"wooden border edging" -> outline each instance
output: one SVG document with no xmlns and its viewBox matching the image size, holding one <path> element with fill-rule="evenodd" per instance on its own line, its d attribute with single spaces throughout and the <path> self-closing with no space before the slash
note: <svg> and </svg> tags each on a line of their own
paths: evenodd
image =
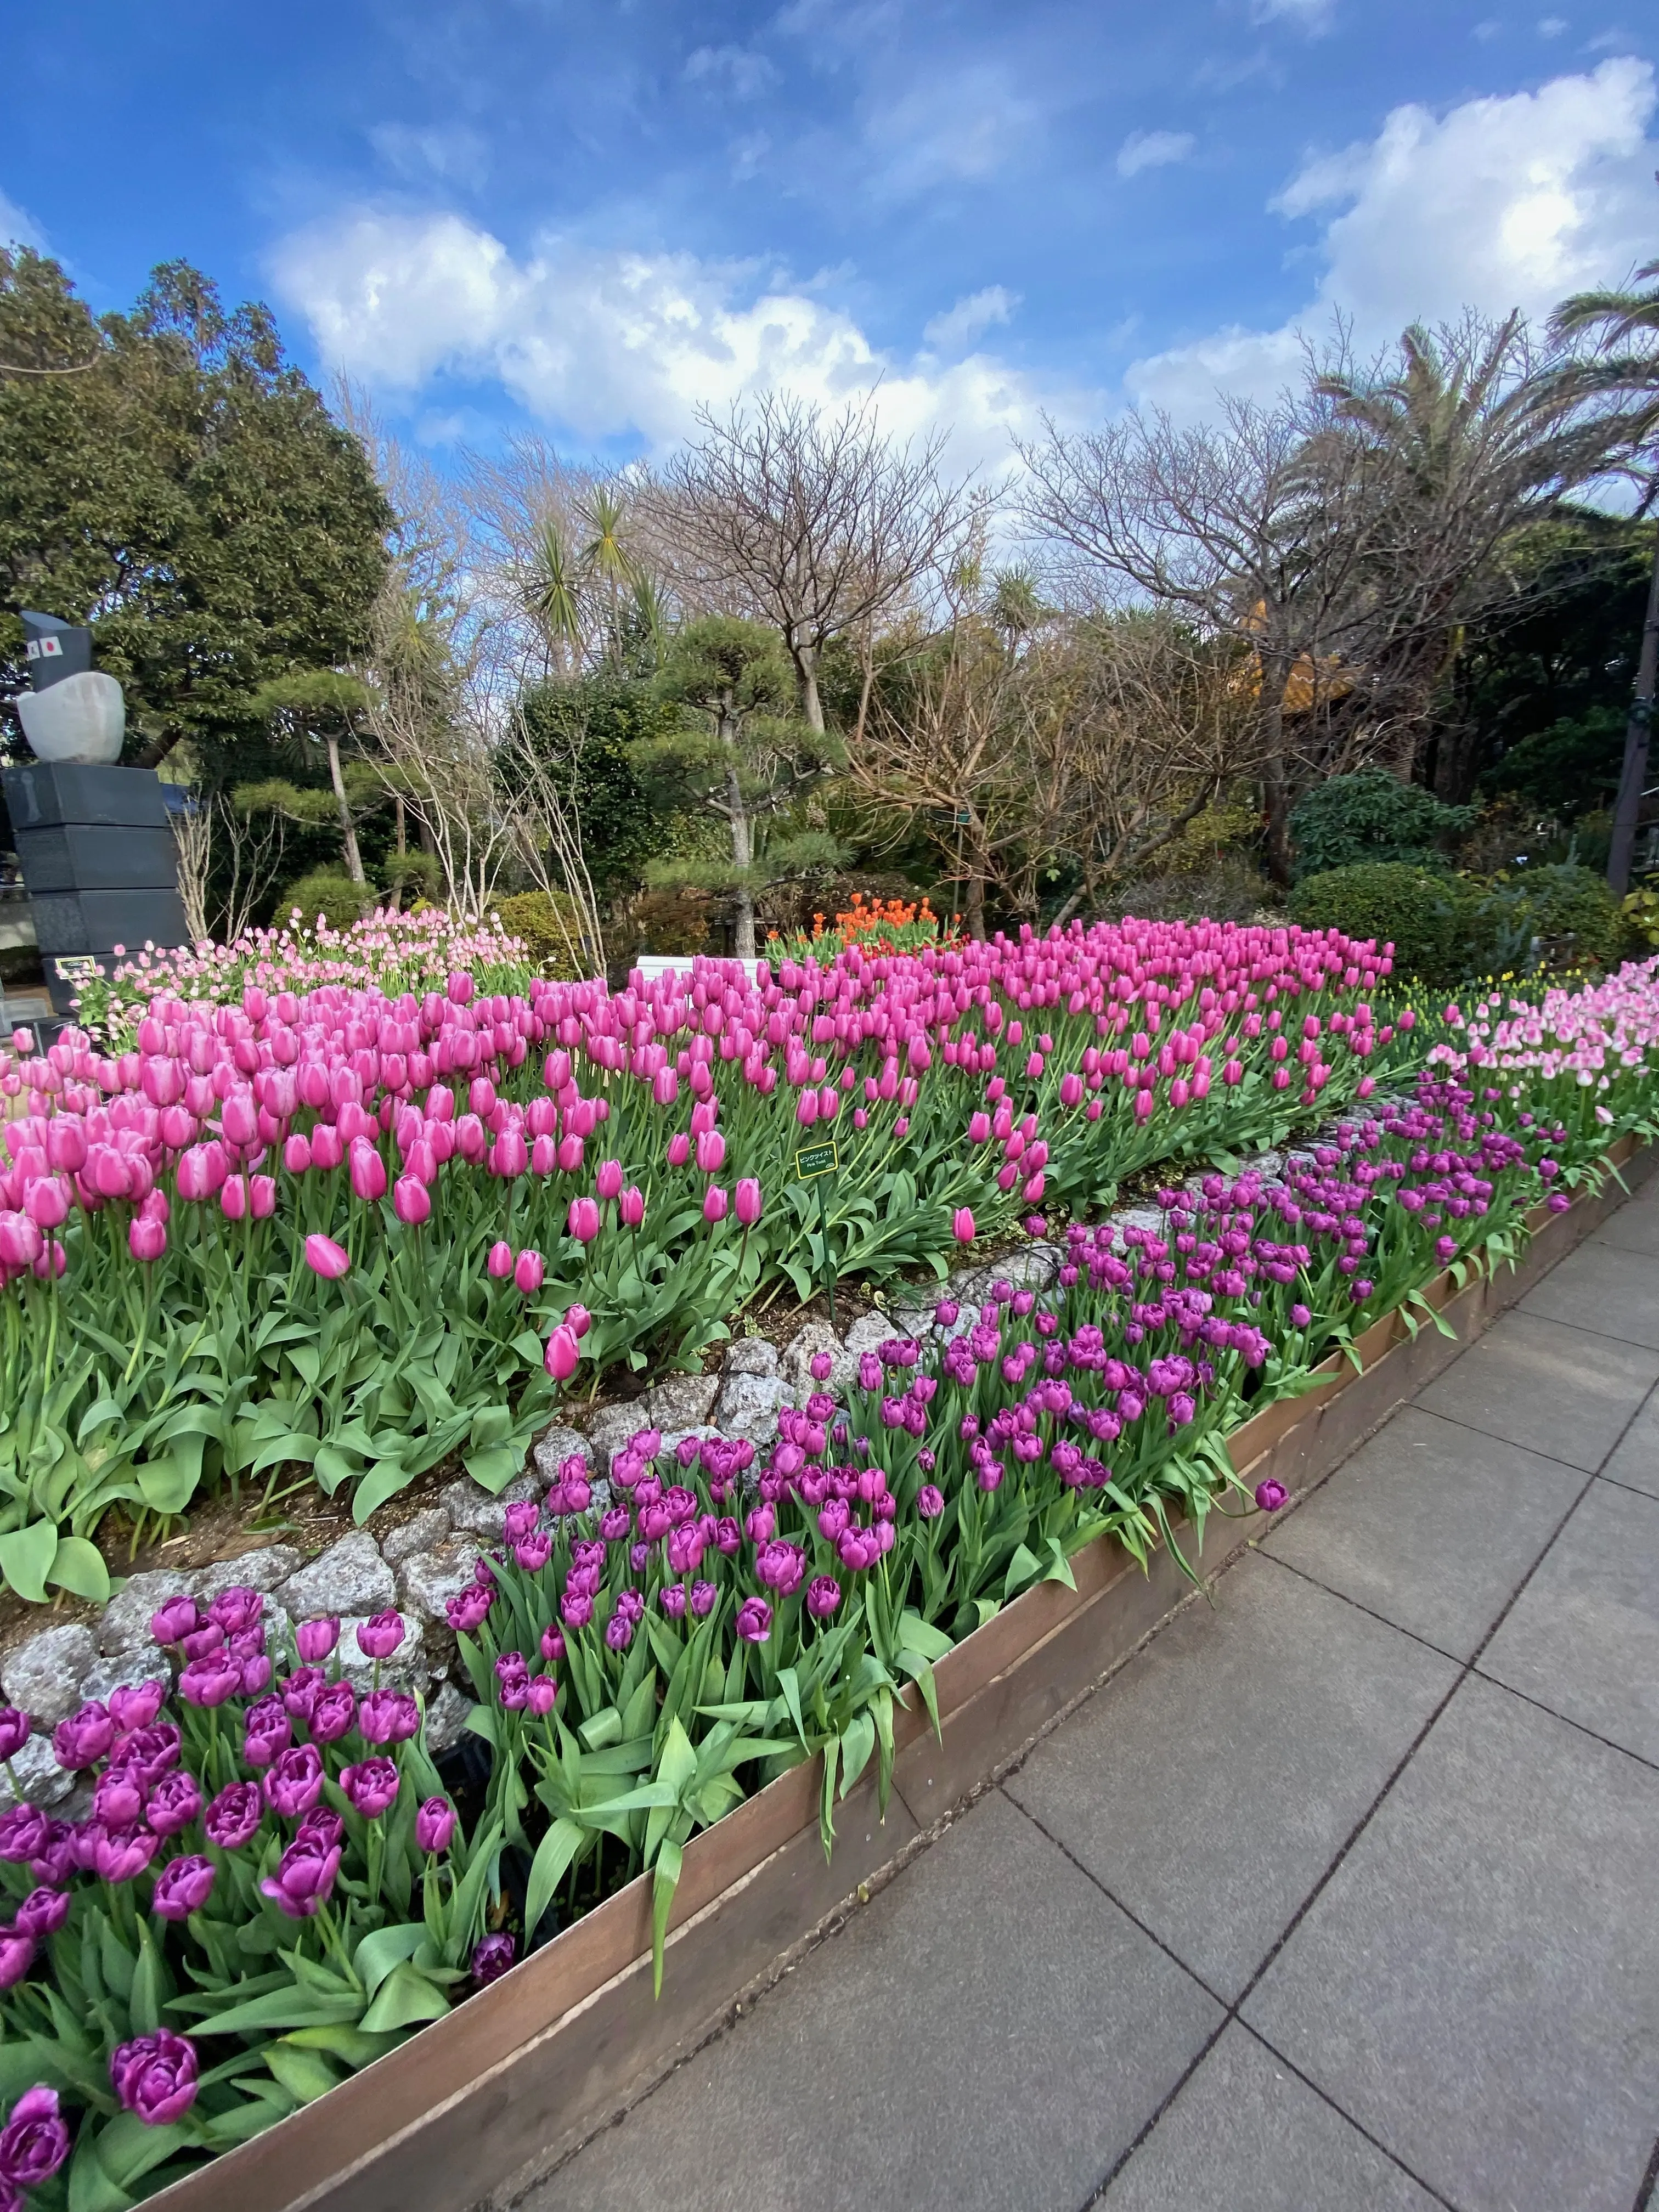
<svg viewBox="0 0 1659 2212">
<path fill-rule="evenodd" d="M 896 1713 L 895 1784 L 884 1824 L 867 1778 L 836 1810 L 836 1850 L 827 1863 L 818 1841 L 819 1759 L 789 1771 L 690 1842 L 675 1905 L 660 2001 L 651 1996 L 648 1881 L 640 1877 L 455 2011 L 285 2120 L 147 2201 L 159 2212 L 452 2212 L 491 2202 L 503 2182 L 527 2185 L 703 2036 L 739 1993 L 1045 1729 L 1068 1705 L 1121 1662 L 1192 1588 L 1165 1552 L 1143 1573 L 1111 1539 L 1100 1539 L 1073 1559 L 1076 1590 L 1047 1582 L 1029 1589 L 945 1656 L 935 1670 L 944 1742 L 934 1737 L 917 1698 Z M 1301 1397 L 1269 1406 L 1227 1439 L 1235 1467 L 1255 1483 L 1270 1475 L 1295 1493 L 1331 1472 L 1396 1406 L 1424 1386 L 1620 1204 L 1627 1194 L 1611 1176 L 1565 1212 L 1530 1215 L 1533 1238 L 1517 1269 L 1457 1289 L 1443 1275 L 1424 1293 L 1454 1334 L 1424 1322 L 1413 1338 L 1398 1313 L 1375 1324 L 1356 1341 L 1362 1365 L 1333 1358 L 1328 1379 Z M 1252 1514 L 1209 1516 L 1202 1560 L 1206 1573 L 1227 1565 L 1264 1524 Z M 1632 1190 L 1659 1168 L 1659 1151 L 1623 1139 L 1607 1156 Z"/>
</svg>

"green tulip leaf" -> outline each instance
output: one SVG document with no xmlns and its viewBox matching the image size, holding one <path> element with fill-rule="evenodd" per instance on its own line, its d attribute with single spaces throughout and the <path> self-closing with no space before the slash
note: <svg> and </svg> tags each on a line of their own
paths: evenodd
<svg viewBox="0 0 1659 2212">
<path fill-rule="evenodd" d="M 336 2086 L 341 2076 L 320 2053 L 277 2042 L 267 2046 L 264 2053 L 264 2063 L 277 2082 L 302 2106 Z"/>
<path fill-rule="evenodd" d="M 374 2033 L 439 2019 L 451 2009 L 447 1996 L 406 1960 L 396 1965 L 380 1986 L 361 2023 L 364 2033 Z"/>
<path fill-rule="evenodd" d="M 23 1600 L 38 1604 L 46 1602 L 45 1581 L 52 1566 L 60 1540 L 53 1522 L 43 1520 L 0 1536 L 0 1571 L 8 1585 Z"/>
<path fill-rule="evenodd" d="M 413 1923 L 384 1927 L 363 1936 L 353 1955 L 353 1968 L 371 1998 L 398 1963 L 412 1957 L 428 1935 L 423 1923 Z"/>
<path fill-rule="evenodd" d="M 76 1595 L 96 1603 L 107 1603 L 110 1595 L 110 1578 L 106 1563 L 95 1547 L 83 1537 L 60 1536 L 46 1580 Z"/>
</svg>

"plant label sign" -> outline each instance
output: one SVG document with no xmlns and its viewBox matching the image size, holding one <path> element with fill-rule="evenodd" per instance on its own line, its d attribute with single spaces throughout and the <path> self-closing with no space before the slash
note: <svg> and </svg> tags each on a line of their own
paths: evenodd
<svg viewBox="0 0 1659 2212">
<path fill-rule="evenodd" d="M 798 1179 L 805 1181 L 835 1172 L 839 1167 L 838 1152 L 835 1142 L 832 1139 L 798 1148 L 795 1156 Z"/>
</svg>

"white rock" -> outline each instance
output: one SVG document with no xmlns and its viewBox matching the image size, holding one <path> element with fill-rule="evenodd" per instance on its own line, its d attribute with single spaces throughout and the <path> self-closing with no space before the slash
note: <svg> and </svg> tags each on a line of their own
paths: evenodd
<svg viewBox="0 0 1659 2212">
<path fill-rule="evenodd" d="M 308 1566 L 290 1577 L 280 1588 L 281 1602 L 295 1620 L 326 1616 L 370 1615 L 393 1605 L 397 1592 L 396 1577 L 368 1532 L 360 1529 L 337 1541 Z"/>
<path fill-rule="evenodd" d="M 168 1600 L 181 1594 L 194 1595 L 197 1577 L 189 1571 L 149 1571 L 130 1577 L 106 1608 L 98 1632 L 98 1648 L 106 1656 L 139 1650 L 160 1656 L 149 1630 L 150 1617 Z"/>
<path fill-rule="evenodd" d="M 680 1374 L 667 1377 L 648 1393 L 640 1404 L 637 1427 L 656 1427 L 665 1431 L 686 1431 L 708 1422 L 720 1387 L 719 1376 Z"/>
<path fill-rule="evenodd" d="M 789 1389 L 778 1375 L 743 1370 L 732 1371 L 728 1368 L 714 1407 L 714 1425 L 726 1434 L 747 1437 L 759 1445 L 770 1443 L 778 1435 L 780 1410 L 789 1401 Z"/>
<path fill-rule="evenodd" d="M 404 1637 L 394 1651 L 380 1663 L 379 1686 L 406 1691 L 424 1690 L 428 1678 L 428 1661 L 421 1619 L 406 1613 Z M 356 1631 L 362 1624 L 361 1618 L 343 1617 L 341 1622 L 341 1636 L 333 1657 L 340 1674 L 361 1695 L 374 1686 L 375 1662 L 362 1653 L 356 1638 Z"/>
<path fill-rule="evenodd" d="M 493 1494 L 466 1476 L 446 1486 L 440 1493 L 440 1501 L 453 1528 L 491 1544 L 501 1541 L 507 1505 L 539 1498 L 540 1486 L 533 1477 L 520 1476 Z"/>
<path fill-rule="evenodd" d="M 477 1708 L 475 1702 L 463 1695 L 452 1682 L 445 1681 L 437 1687 L 427 1705 L 423 1740 L 428 1753 L 435 1759 L 453 1748 L 466 1733 L 470 1717 Z"/>
<path fill-rule="evenodd" d="M 205 1610 L 213 1598 L 227 1589 L 241 1587 L 269 1594 L 299 1571 L 304 1564 L 301 1553 L 291 1546 L 275 1544 L 246 1553 L 233 1559 L 216 1562 L 198 1571 L 192 1585 L 199 1605 Z"/>
<path fill-rule="evenodd" d="M 400 1564 L 398 1575 L 398 1595 L 401 1609 L 419 1620 L 445 1623 L 447 1601 L 474 1580 L 474 1568 L 481 1549 L 476 1539 L 456 1534 L 428 1551 L 412 1554 Z"/>
<path fill-rule="evenodd" d="M 776 1377 L 780 1371 L 780 1356 L 776 1347 L 762 1336 L 737 1339 L 726 1349 L 722 1377 L 728 1378 L 735 1375 Z"/>
<path fill-rule="evenodd" d="M 826 1321 L 814 1321 L 805 1323 L 786 1348 L 781 1362 L 781 1376 L 788 1394 L 785 1402 L 803 1407 L 807 1395 L 823 1389 L 840 1398 L 857 1378 L 857 1361 L 836 1336 Z M 821 1383 L 812 1378 L 810 1370 L 811 1358 L 822 1352 L 829 1353 L 832 1364 L 829 1380 Z"/>
<path fill-rule="evenodd" d="M 167 1657 L 152 1644 L 148 1653 L 140 1650 L 96 1661 L 82 1684 L 82 1700 L 106 1702 L 116 1688 L 134 1687 L 150 1680 L 161 1680 L 165 1686 L 171 1684 Z"/>
<path fill-rule="evenodd" d="M 902 1334 L 890 1314 L 877 1311 L 860 1316 L 849 1326 L 845 1334 L 844 1348 L 854 1364 L 864 1353 L 875 1352 L 881 1344 Z"/>
<path fill-rule="evenodd" d="M 10 1762 L 11 1768 L 26 1801 L 44 1808 L 58 1806 L 75 1786 L 76 1776 L 59 1766 L 52 1752 L 49 1735 L 32 1736 Z M 0 1766 L 0 1810 L 17 1803 L 17 1792 L 4 1766 Z"/>
<path fill-rule="evenodd" d="M 613 1457 L 624 1448 L 631 1436 L 656 1425 L 645 1417 L 645 1400 L 604 1409 L 592 1420 L 586 1442 L 590 1458 L 596 1474 L 608 1475 Z"/>
<path fill-rule="evenodd" d="M 97 1642 L 92 1632 L 83 1625 L 70 1624 L 46 1629 L 27 1639 L 8 1656 L 0 1676 L 7 1702 L 27 1713 L 47 1731 L 84 1703 L 81 1685 L 98 1657 Z"/>
<path fill-rule="evenodd" d="M 434 1508 L 422 1510 L 393 1529 L 380 1541 L 382 1556 L 394 1568 L 416 1552 L 426 1550 L 446 1539 L 452 1527 L 447 1512 Z"/>
</svg>

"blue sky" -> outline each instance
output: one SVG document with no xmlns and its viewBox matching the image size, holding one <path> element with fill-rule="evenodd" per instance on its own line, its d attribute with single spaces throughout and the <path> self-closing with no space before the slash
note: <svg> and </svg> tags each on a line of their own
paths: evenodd
<svg viewBox="0 0 1659 2212">
<path fill-rule="evenodd" d="M 1543 309 L 1566 288 L 1617 278 L 1659 251 L 1653 16 L 1586 0 L 1507 7 L 1485 0 L 784 0 L 784 5 L 664 0 L 383 0 L 383 4 L 28 3 L 11 15 L 15 94 L 0 150 L 0 222 L 58 253 L 95 307 L 125 304 L 155 260 L 188 257 L 234 295 L 270 298 L 296 356 L 315 371 L 339 365 L 368 385 L 387 414 L 437 451 L 533 423 L 573 450 L 617 458 L 672 444 L 696 413 L 769 384 L 833 400 L 876 383 L 894 426 L 948 425 L 963 459 L 994 459 L 1045 410 L 1079 422 L 1136 398 L 1199 410 L 1214 387 L 1269 391 L 1293 364 L 1297 334 L 1346 313 L 1364 344 L 1381 343 L 1413 313 Z"/>
</svg>

